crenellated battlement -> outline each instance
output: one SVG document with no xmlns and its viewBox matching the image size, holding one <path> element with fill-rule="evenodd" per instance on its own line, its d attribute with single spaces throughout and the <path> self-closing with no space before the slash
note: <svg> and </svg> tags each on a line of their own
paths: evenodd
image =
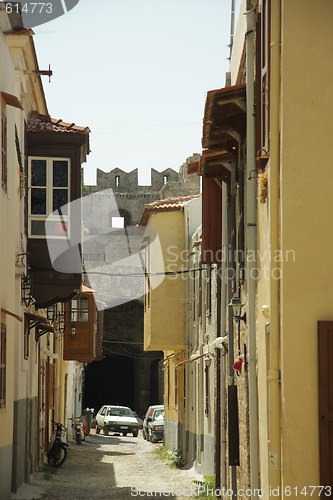
<svg viewBox="0 0 333 500">
<path fill-rule="evenodd" d="M 200 177 L 196 174 L 187 174 L 187 167 L 188 163 L 198 160 L 200 155 L 194 154 L 181 166 L 178 173 L 169 167 L 161 172 L 151 168 L 151 185 L 144 185 L 142 186 L 138 184 L 138 168 L 134 169 L 130 172 L 126 172 L 119 168 L 115 168 L 109 172 L 97 169 L 97 184 L 94 186 L 87 186 L 83 193 L 85 195 L 112 188 L 120 214 L 124 214 L 126 225 L 135 225 L 139 221 L 145 204 L 150 203 L 158 199 L 196 194 L 200 192 Z"/>
</svg>

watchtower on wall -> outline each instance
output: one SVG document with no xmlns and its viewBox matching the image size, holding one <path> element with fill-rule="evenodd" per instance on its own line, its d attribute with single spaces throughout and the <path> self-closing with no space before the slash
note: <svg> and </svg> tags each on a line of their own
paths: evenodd
<svg viewBox="0 0 333 500">
<path fill-rule="evenodd" d="M 120 217 L 124 217 L 124 227 L 136 225 L 139 221 L 145 204 L 150 203 L 158 199 L 196 194 L 200 193 L 200 180 L 197 174 L 187 174 L 187 164 L 199 160 L 199 154 L 194 154 L 181 166 L 178 172 L 170 168 L 160 172 L 152 168 L 151 171 L 151 185 L 147 186 L 140 186 L 138 183 L 138 169 L 135 169 L 130 172 L 126 172 L 119 168 L 115 168 L 109 172 L 105 172 L 97 168 L 97 182 L 96 186 L 90 186 L 85 189 L 83 195 L 94 193 L 111 188 L 116 201 Z M 104 224 L 112 226 L 112 214 L 110 214 L 111 221 L 104 221 Z"/>
</svg>

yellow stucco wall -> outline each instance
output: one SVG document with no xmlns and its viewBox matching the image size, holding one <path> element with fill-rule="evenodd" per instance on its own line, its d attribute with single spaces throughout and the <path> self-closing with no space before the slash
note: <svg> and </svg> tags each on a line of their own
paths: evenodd
<svg viewBox="0 0 333 500">
<path fill-rule="evenodd" d="M 317 331 L 317 320 L 333 320 L 333 263 L 332 259 L 333 237 L 333 186 L 331 140 L 333 129 L 333 71 L 332 63 L 333 32 L 331 24 L 333 17 L 333 3 L 329 0 L 321 0 L 315 4 L 309 0 L 282 0 L 281 43 L 280 188 L 280 258 L 281 278 L 280 283 L 281 367 L 282 486 L 300 487 L 320 484 L 319 453 Z M 269 428 L 267 412 L 267 379 L 269 344 L 269 335 L 265 335 L 265 324 L 270 321 L 265 319 L 261 311 L 262 305 L 270 305 L 269 290 L 269 279 L 261 278 L 258 283 L 258 304 L 257 327 L 261 487 L 266 490 L 269 485 L 268 434 Z M 258 248 L 261 255 L 269 248 L 269 221 L 268 204 L 258 204 Z M 267 255 L 261 262 L 261 267 L 268 266 Z"/>
<path fill-rule="evenodd" d="M 144 350 L 163 350 L 167 349 L 180 350 L 184 348 L 185 340 L 185 304 L 186 282 L 183 275 L 166 276 L 158 287 L 151 289 L 151 302 L 145 313 L 144 324 Z M 163 255 L 165 271 L 174 271 L 180 269 L 185 269 L 185 258 L 183 263 L 180 255 L 185 251 L 185 238 L 184 215 L 182 210 L 174 212 L 163 212 L 150 215 L 148 226 L 158 234 Z M 161 272 L 160 264 L 156 264 L 157 260 L 151 255 L 150 264 L 150 272 Z"/>
<path fill-rule="evenodd" d="M 282 124 L 281 173 L 281 246 L 284 256 L 289 249 L 295 250 L 296 260 L 282 263 L 281 300 L 282 401 L 283 449 L 283 468 L 285 484 L 298 485 L 319 484 L 318 407 L 317 320 L 333 320 L 333 262 L 332 258 L 333 238 L 333 188 L 331 139 L 333 132 L 333 71 L 332 60 L 333 32 L 332 28 L 333 4 L 331 0 L 320 0 L 314 4 L 308 0 L 283 0 L 282 5 L 282 56 L 281 60 L 282 92 L 281 120 Z"/>
</svg>

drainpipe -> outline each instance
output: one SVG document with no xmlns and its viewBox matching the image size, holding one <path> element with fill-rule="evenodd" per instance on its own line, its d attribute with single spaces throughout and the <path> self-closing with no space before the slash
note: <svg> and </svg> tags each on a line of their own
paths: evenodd
<svg viewBox="0 0 333 500">
<path fill-rule="evenodd" d="M 220 380 L 221 392 L 221 421 L 222 425 L 221 432 L 221 484 L 222 488 L 227 489 L 227 466 L 226 462 L 227 450 L 227 438 L 225 422 L 224 422 L 226 407 L 226 402 L 225 373 L 223 360 L 221 360 Z M 225 280 L 227 268 L 227 259 L 226 257 L 227 253 L 223 252 L 222 267 L 221 265 L 222 277 L 221 304 L 221 314 L 222 336 L 226 335 L 225 334 L 227 299 Z M 222 228 L 222 247 L 228 251 L 227 224 L 227 191 L 226 184 L 222 182 L 222 215 L 223 219 Z"/>
<path fill-rule="evenodd" d="M 280 122 L 280 58 L 281 14 L 281 0 L 271 0 L 271 45 L 270 49 L 271 59 L 270 104 L 270 153 L 269 176 L 269 203 L 270 225 L 270 241 L 271 255 L 274 256 L 279 249 L 279 202 L 280 132 L 279 128 Z M 270 485 L 272 489 L 281 488 L 281 444 L 280 421 L 281 410 L 280 405 L 280 338 L 279 305 L 280 283 L 278 279 L 272 277 L 273 266 L 278 268 L 278 264 L 271 259 L 270 272 L 270 369 L 268 374 L 269 396 L 269 451 L 270 473 Z"/>
<path fill-rule="evenodd" d="M 246 89 L 247 109 L 247 164 L 246 172 L 247 180 L 246 187 L 247 209 L 247 249 L 250 255 L 252 256 L 257 254 L 257 209 L 256 205 L 257 187 L 257 180 L 251 176 L 251 172 L 256 171 L 255 132 L 255 116 L 254 97 L 255 93 L 254 82 L 254 42 L 255 20 L 255 6 L 252 7 L 252 0 L 247 0 L 247 22 L 246 45 L 246 75 L 247 85 Z M 249 394 L 249 420 L 250 442 L 250 468 L 251 488 L 252 492 L 259 489 L 259 455 L 258 432 L 257 382 L 256 365 L 256 276 L 254 276 L 256 265 L 252 258 L 247 262 L 248 280 L 248 370 Z M 258 496 L 252 494 L 252 499 Z"/>
<path fill-rule="evenodd" d="M 228 233 L 227 237 L 228 271 L 227 283 L 228 305 L 231 301 L 233 296 L 233 282 L 229 275 L 230 270 L 234 270 L 234 262 L 233 258 L 235 250 L 233 242 L 233 230 L 235 226 L 234 199 L 231 193 L 230 195 L 229 204 L 227 207 L 227 229 Z M 234 371 L 233 367 L 234 361 L 234 345 L 233 322 L 233 316 L 230 306 L 228 309 L 228 386 L 234 386 Z M 231 485 L 233 493 L 232 498 L 233 500 L 237 500 L 237 480 L 236 465 L 230 466 L 231 472 Z"/>
</svg>

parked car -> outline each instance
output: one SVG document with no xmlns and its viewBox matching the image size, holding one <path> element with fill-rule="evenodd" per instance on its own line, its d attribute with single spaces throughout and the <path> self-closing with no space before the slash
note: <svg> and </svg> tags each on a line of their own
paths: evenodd
<svg viewBox="0 0 333 500">
<path fill-rule="evenodd" d="M 164 405 L 153 405 L 149 407 L 144 418 L 143 425 L 143 437 L 146 441 L 148 438 L 148 424 L 151 420 L 153 410 L 158 409 L 163 409 L 164 411 Z"/>
<path fill-rule="evenodd" d="M 122 433 L 125 437 L 128 433 L 132 433 L 134 437 L 138 437 L 139 426 L 138 422 L 131 409 L 127 407 L 110 405 L 104 405 L 99 411 L 96 416 L 96 434 L 100 434 L 101 429 L 106 436 L 109 432 Z"/>
<path fill-rule="evenodd" d="M 159 408 L 161 409 L 154 409 L 152 412 L 151 416 L 151 420 L 148 424 L 148 437 L 147 439 L 153 443 L 154 443 L 160 440 L 163 440 L 164 434 L 164 409 Z"/>
</svg>

